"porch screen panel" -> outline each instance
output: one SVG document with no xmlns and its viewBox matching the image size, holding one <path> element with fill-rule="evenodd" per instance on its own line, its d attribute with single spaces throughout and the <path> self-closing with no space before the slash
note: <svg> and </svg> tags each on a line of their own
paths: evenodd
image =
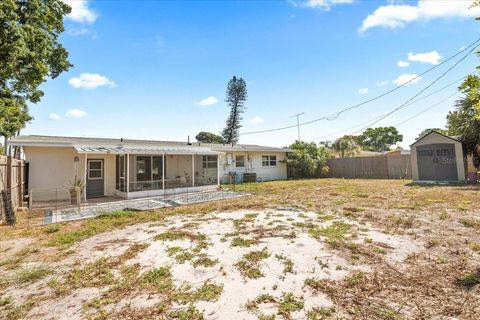
<svg viewBox="0 0 480 320">
<path fill-rule="evenodd" d="M 151 167 L 151 157 L 149 156 L 138 156 L 137 158 L 136 165 L 136 169 L 137 181 L 150 181 L 152 172 Z"/>
<path fill-rule="evenodd" d="M 152 179 L 153 181 L 157 181 L 162 180 L 163 173 L 162 170 L 163 170 L 162 165 L 162 156 L 153 156 L 152 159 Z"/>
</svg>

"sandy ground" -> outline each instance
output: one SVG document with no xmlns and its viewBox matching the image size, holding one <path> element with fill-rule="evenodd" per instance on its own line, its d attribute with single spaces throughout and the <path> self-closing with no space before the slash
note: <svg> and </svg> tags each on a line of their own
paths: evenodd
<svg viewBox="0 0 480 320">
<path fill-rule="evenodd" d="M 290 314 L 292 319 L 306 319 L 307 312 L 316 308 L 333 306 L 333 302 L 327 296 L 305 285 L 305 280 L 309 278 L 333 280 L 340 280 L 356 272 L 371 272 L 371 267 L 366 261 L 351 259 L 350 255 L 328 243 L 328 237 L 313 237 L 308 230 L 327 228 L 337 222 L 342 222 L 351 226 L 344 238 L 360 246 L 365 245 L 375 246 L 382 250 L 381 259 L 400 269 L 405 259 L 423 248 L 424 244 L 410 236 L 386 234 L 375 227 L 329 213 L 304 212 L 288 208 L 260 210 L 245 210 L 229 212 L 218 212 L 206 215 L 174 216 L 160 223 L 145 223 L 97 235 L 73 245 L 66 256 L 50 263 L 49 267 L 55 273 L 35 282 L 6 288 L 2 296 L 11 298 L 17 304 L 22 304 L 32 297 L 37 299 L 36 305 L 27 312 L 26 319 L 83 319 L 90 315 L 97 316 L 101 314 L 112 315 L 126 308 L 136 310 L 151 308 L 162 301 L 162 294 L 136 293 L 116 301 L 110 301 L 98 309 L 84 307 L 87 302 L 95 300 L 108 290 L 110 286 L 78 288 L 58 296 L 54 294 L 49 281 L 56 278 L 61 282 L 72 268 L 86 265 L 104 257 L 119 257 L 134 244 L 142 244 L 146 247 L 124 262 L 125 266 L 138 266 L 142 275 L 155 268 L 167 266 L 171 268 L 174 285 L 178 287 L 188 284 L 195 288 L 201 287 L 204 283 L 213 283 L 224 286 L 221 294 L 213 301 L 194 301 L 196 308 L 204 313 L 204 319 L 258 319 L 260 315 L 276 315 L 283 295 L 289 293 L 303 300 L 303 306 Z M 168 248 L 175 247 L 192 250 L 198 241 L 189 239 L 167 240 L 156 240 L 155 236 L 173 230 L 186 230 L 194 234 L 205 234 L 208 245 L 199 252 L 216 262 L 213 266 L 194 266 L 192 261 L 179 262 L 167 252 Z M 253 279 L 243 276 L 237 264 L 246 253 L 265 250 L 269 256 L 257 262 L 262 274 L 261 278 Z M 11 256 L 32 242 L 28 239 L 0 242 L 0 251 L 4 257 Z M 263 294 L 270 294 L 277 302 L 259 303 L 257 308 L 248 308 L 246 304 Z M 236 237 L 256 242 L 246 247 L 232 246 L 232 239 Z M 292 263 L 292 271 L 285 272 L 286 258 Z M 113 273 L 118 276 L 118 269 Z"/>
</svg>

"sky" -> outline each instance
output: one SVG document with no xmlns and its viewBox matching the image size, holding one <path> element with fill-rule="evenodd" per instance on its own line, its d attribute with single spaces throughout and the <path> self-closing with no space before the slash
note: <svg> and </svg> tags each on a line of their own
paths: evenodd
<svg viewBox="0 0 480 320">
<path fill-rule="evenodd" d="M 198 1 L 103 1 L 64 0 L 73 7 L 71 14 L 65 18 L 65 31 L 59 39 L 69 52 L 72 68 L 55 79 L 50 79 L 41 87 L 45 94 L 40 103 L 29 106 L 34 119 L 21 133 L 28 134 L 169 140 L 186 141 L 189 135 L 193 141 L 199 131 L 221 132 L 230 109 L 224 101 L 227 82 L 233 76 L 241 77 L 247 82 L 248 94 L 239 142 L 285 147 L 297 139 L 297 128 L 254 134 L 245 133 L 296 125 L 295 114 L 302 113 L 300 123 L 330 115 L 395 88 L 434 66 L 438 67 L 382 98 L 353 109 L 334 118 L 300 126 L 301 140 L 318 142 L 335 139 L 345 134 L 357 134 L 373 120 L 403 104 L 422 90 L 460 59 L 462 54 L 442 65 L 442 61 L 457 53 L 480 37 L 480 22 L 473 19 L 480 14 L 480 8 L 469 9 L 471 1 L 362 1 L 358 0 Z M 445 127 L 445 117 L 461 94 L 454 94 L 462 77 L 475 71 L 480 58 L 471 54 L 421 95 L 425 96 L 456 81 L 453 85 L 392 114 L 372 126 L 396 125 L 425 110 L 429 110 L 397 127 L 404 138 L 400 145 L 406 149 L 424 128 Z"/>
</svg>

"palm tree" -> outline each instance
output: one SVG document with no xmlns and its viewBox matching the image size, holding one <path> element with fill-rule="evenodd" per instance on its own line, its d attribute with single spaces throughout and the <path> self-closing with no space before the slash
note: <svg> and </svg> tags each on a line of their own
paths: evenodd
<svg viewBox="0 0 480 320">
<path fill-rule="evenodd" d="M 347 136 L 347 135 L 338 139 L 332 144 L 332 148 L 341 158 L 354 156 L 360 152 L 360 147 L 353 136 Z"/>
<path fill-rule="evenodd" d="M 456 110 L 447 114 L 447 121 L 448 131 L 450 135 L 458 135 L 465 146 L 467 154 L 474 156 L 474 163 L 476 167 L 480 166 L 479 158 L 480 160 L 480 90 L 479 92 L 480 78 L 472 75 L 467 77 L 464 88 L 461 90 L 466 94 L 461 99 L 457 100 L 455 104 Z"/>
</svg>

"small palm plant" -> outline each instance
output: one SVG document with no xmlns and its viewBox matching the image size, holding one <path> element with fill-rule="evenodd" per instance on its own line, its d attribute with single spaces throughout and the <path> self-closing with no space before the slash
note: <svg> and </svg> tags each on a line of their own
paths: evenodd
<svg viewBox="0 0 480 320">
<path fill-rule="evenodd" d="M 71 183 L 71 187 L 70 191 L 71 197 L 71 204 L 75 205 L 79 205 L 80 203 L 81 195 L 85 186 L 85 183 L 83 179 L 79 178 L 75 175 L 74 179 Z"/>
</svg>

